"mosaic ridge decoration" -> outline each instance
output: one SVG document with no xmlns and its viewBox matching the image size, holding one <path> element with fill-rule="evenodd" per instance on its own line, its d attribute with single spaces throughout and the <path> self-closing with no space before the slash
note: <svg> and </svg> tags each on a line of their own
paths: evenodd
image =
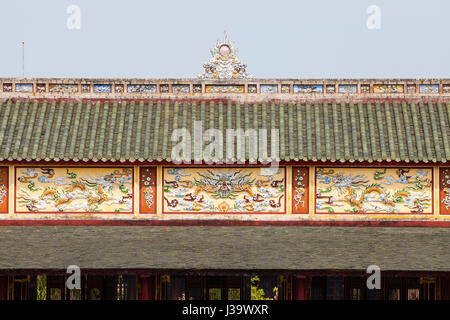
<svg viewBox="0 0 450 320">
<path fill-rule="evenodd" d="M 341 214 L 368 214 L 373 213 L 404 214 L 433 214 L 433 168 L 364 168 L 364 171 L 360 168 L 317 167 L 315 174 L 316 183 L 315 202 L 316 213 Z"/>
<path fill-rule="evenodd" d="M 127 87 L 127 92 L 132 93 L 156 93 L 157 89 L 157 88 L 156 84 L 129 84 Z"/>
<path fill-rule="evenodd" d="M 308 85 L 294 84 L 293 91 L 295 93 L 322 93 L 323 91 L 323 86 L 321 85 Z"/>
<path fill-rule="evenodd" d="M 197 78 L 204 79 L 249 79 L 253 77 L 246 71 L 247 65 L 241 62 L 237 56 L 238 51 L 234 43 L 228 40 L 225 32 L 223 40 L 217 40 L 216 45 L 210 50 L 212 57 L 208 62 L 203 65 L 204 69 L 204 72 L 199 74 Z"/>
<path fill-rule="evenodd" d="M 140 199 L 140 213 L 149 214 L 156 214 L 157 184 L 157 167 L 140 167 L 139 170 L 140 178 L 139 176 Z"/>
<path fill-rule="evenodd" d="M 445 215 L 450 214 L 450 168 L 439 168 L 439 213 Z"/>
<path fill-rule="evenodd" d="M 292 214 L 309 214 L 309 167 L 292 167 Z"/>
<path fill-rule="evenodd" d="M 78 92 L 78 85 L 74 84 L 50 84 L 49 87 L 49 92 L 54 93 L 74 93 Z"/>
<path fill-rule="evenodd" d="M 8 204 L 9 194 L 8 190 L 9 180 L 9 168 L 7 167 L 0 167 L 0 214 L 4 213 L 8 213 Z"/>
<path fill-rule="evenodd" d="M 262 84 L 261 83 L 260 88 L 261 93 L 278 93 L 278 85 L 276 84 Z"/>
<path fill-rule="evenodd" d="M 244 93 L 244 86 L 242 85 L 206 85 L 205 88 L 206 93 Z"/>
<path fill-rule="evenodd" d="M 16 180 L 15 187 L 15 213 L 133 213 L 133 168 L 129 167 L 38 167 L 32 166 L 25 167 L 19 166 L 14 168 Z"/>
<path fill-rule="evenodd" d="M 163 213 L 181 213 L 185 214 L 202 213 L 219 214 L 231 213 L 240 213 L 255 214 L 268 213 L 285 214 L 286 204 L 285 184 L 286 178 L 286 167 L 275 169 L 267 168 L 256 168 L 229 167 L 217 168 L 203 167 L 199 168 L 191 167 L 163 167 Z"/>
</svg>

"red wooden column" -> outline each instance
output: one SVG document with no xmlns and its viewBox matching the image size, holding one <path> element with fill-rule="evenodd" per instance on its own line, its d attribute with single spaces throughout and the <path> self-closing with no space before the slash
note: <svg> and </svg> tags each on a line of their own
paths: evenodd
<svg viewBox="0 0 450 320">
<path fill-rule="evenodd" d="M 140 286 L 141 284 L 140 296 L 140 300 L 154 300 L 155 298 L 155 276 L 143 275 L 142 274 L 139 278 Z"/>
<path fill-rule="evenodd" d="M 8 276 L 0 276 L 0 300 L 7 300 L 8 281 Z"/>
<path fill-rule="evenodd" d="M 450 300 L 450 278 L 441 278 L 441 300 Z"/>
<path fill-rule="evenodd" d="M 305 288 L 306 278 L 303 276 L 294 276 L 293 279 L 293 300 L 305 300 Z"/>
</svg>

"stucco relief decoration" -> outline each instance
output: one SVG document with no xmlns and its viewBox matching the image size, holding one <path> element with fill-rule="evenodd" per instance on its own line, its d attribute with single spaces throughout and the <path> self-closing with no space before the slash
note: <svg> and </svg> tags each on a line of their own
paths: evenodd
<svg viewBox="0 0 450 320">
<path fill-rule="evenodd" d="M 246 71 L 247 65 L 241 62 L 237 56 L 238 51 L 234 43 L 228 40 L 225 32 L 223 40 L 217 40 L 215 47 L 210 50 L 212 57 L 208 62 L 203 65 L 205 71 L 197 76 L 198 78 L 205 79 L 249 79 L 253 77 Z"/>
<path fill-rule="evenodd" d="M 133 213 L 133 169 L 122 167 L 111 168 L 103 167 L 15 167 L 16 187 L 15 207 L 17 212 L 22 213 L 38 212 L 59 213 Z"/>
<path fill-rule="evenodd" d="M 225 168 L 164 168 L 163 183 L 164 189 L 163 194 L 164 212 L 169 213 L 276 213 L 285 213 L 285 168 L 272 169 L 268 168 Z"/>
<path fill-rule="evenodd" d="M 0 213 L 8 213 L 8 167 L 0 167 Z"/>
<path fill-rule="evenodd" d="M 316 213 L 344 213 L 365 214 L 370 213 L 429 214 L 433 213 L 433 183 L 432 178 L 433 174 L 431 168 L 316 168 Z"/>
<path fill-rule="evenodd" d="M 309 169 L 306 167 L 292 167 L 292 184 L 293 188 L 292 193 L 292 212 L 298 214 L 307 214 L 309 211 Z"/>
<path fill-rule="evenodd" d="M 440 168 L 439 173 L 439 184 L 440 184 L 439 188 L 440 200 L 439 198 L 440 206 L 440 214 L 450 214 L 450 168 Z"/>
<path fill-rule="evenodd" d="M 140 213 L 156 213 L 156 201 L 157 179 L 157 167 L 140 167 L 140 178 L 139 182 L 140 186 Z"/>
</svg>

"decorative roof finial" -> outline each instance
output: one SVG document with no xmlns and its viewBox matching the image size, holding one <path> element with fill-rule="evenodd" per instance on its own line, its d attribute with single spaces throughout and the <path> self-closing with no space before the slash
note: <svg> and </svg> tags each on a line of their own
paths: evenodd
<svg viewBox="0 0 450 320">
<path fill-rule="evenodd" d="M 238 50 L 235 47 L 234 43 L 228 40 L 226 30 L 224 30 L 224 37 L 223 41 L 217 40 L 215 47 L 210 50 L 212 57 L 208 62 L 203 65 L 205 71 L 197 76 L 198 78 L 205 79 L 249 79 L 253 77 L 246 71 L 247 65 L 241 62 L 236 55 Z"/>
</svg>

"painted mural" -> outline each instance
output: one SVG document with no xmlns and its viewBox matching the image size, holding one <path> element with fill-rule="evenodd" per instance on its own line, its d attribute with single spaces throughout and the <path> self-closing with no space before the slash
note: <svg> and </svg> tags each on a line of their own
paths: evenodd
<svg viewBox="0 0 450 320">
<path fill-rule="evenodd" d="M 151 213 L 156 214 L 156 203 L 157 181 L 157 167 L 141 167 L 139 172 L 140 172 L 139 184 L 140 194 L 140 213 Z"/>
<path fill-rule="evenodd" d="M 163 212 L 168 213 L 285 213 L 285 183 L 286 179 L 285 168 L 250 168 L 222 167 L 220 168 L 163 168 Z"/>
<path fill-rule="evenodd" d="M 433 214 L 433 173 L 431 168 L 316 168 L 316 192 L 315 201 L 316 213 L 352 213 L 357 214 L 376 213 L 427 214 Z"/>
<path fill-rule="evenodd" d="M 439 171 L 439 192 L 440 214 L 450 214 L 450 168 L 440 168 Z"/>
<path fill-rule="evenodd" d="M 297 214 L 309 214 L 309 167 L 292 167 L 292 213 Z"/>
<path fill-rule="evenodd" d="M 133 168 L 120 167 L 113 168 L 101 167 L 15 167 L 16 187 L 15 208 L 18 213 L 42 212 L 55 213 L 133 213 Z"/>
<path fill-rule="evenodd" d="M 0 167 L 0 213 L 8 213 L 8 187 L 9 183 L 8 178 L 8 172 L 9 168 L 7 167 Z"/>
</svg>

